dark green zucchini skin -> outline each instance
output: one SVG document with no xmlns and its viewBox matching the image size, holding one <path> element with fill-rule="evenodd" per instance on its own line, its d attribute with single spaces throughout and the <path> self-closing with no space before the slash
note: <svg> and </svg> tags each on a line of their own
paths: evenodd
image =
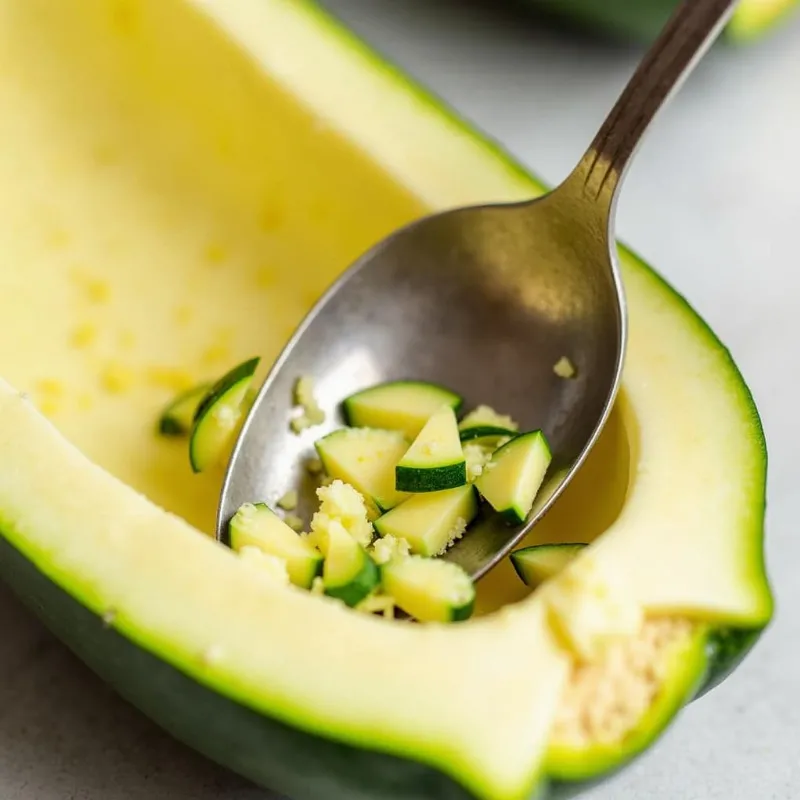
<svg viewBox="0 0 800 800">
<path fill-rule="evenodd" d="M 551 22 L 581 30 L 589 34 L 618 40 L 648 43 L 654 40 L 678 4 L 678 0 L 512 0 L 518 5 L 524 6 L 532 13 Z M 779 25 L 784 16 L 788 14 L 794 4 L 790 1 L 784 11 L 778 13 L 770 24 L 754 29 L 750 26 L 739 26 L 735 36 L 730 27 L 722 34 L 721 41 L 733 42 L 761 38 Z"/>
<path fill-rule="evenodd" d="M 0 535 L 0 577 L 33 613 L 89 667 L 123 697 L 169 733 L 203 755 L 260 785 L 294 800 L 473 800 L 473 795 L 449 777 L 428 766 L 388 754 L 357 748 L 299 730 L 256 712 L 200 684 L 160 658 L 124 637 L 47 577 Z M 710 638 L 709 667 L 697 691 L 698 695 L 731 672 L 757 640 L 760 631 L 727 631 Z M 556 783 L 540 787 L 536 800 L 568 800 L 607 778 L 609 772 L 590 782 Z"/>
<path fill-rule="evenodd" d="M 533 13 L 544 16 L 550 20 L 606 37 L 640 42 L 653 40 L 665 23 L 676 6 L 676 0 L 515 0 L 527 6 Z"/>
</svg>

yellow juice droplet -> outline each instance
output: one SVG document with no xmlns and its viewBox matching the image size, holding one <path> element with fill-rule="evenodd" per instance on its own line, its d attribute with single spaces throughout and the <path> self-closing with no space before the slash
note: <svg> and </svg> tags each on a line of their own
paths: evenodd
<svg viewBox="0 0 800 800">
<path fill-rule="evenodd" d="M 100 377 L 103 388 L 108 392 L 114 394 L 120 394 L 126 392 L 134 385 L 135 377 L 133 370 L 122 364 L 116 363 L 112 363 L 105 366 L 102 371 Z"/>
<path fill-rule="evenodd" d="M 287 216 L 286 210 L 275 200 L 271 200 L 266 202 L 260 216 L 260 226 L 263 231 L 268 232 L 273 232 L 284 226 Z"/>
<path fill-rule="evenodd" d="M 92 345 L 97 340 L 97 329 L 95 325 L 91 323 L 84 323 L 77 326 L 72 332 L 70 339 L 72 346 L 78 349 L 84 349 Z"/>
<path fill-rule="evenodd" d="M 63 228 L 55 228 L 48 232 L 46 238 L 47 244 L 54 249 L 64 249 L 71 243 L 71 237 L 69 231 Z"/>
<path fill-rule="evenodd" d="M 218 243 L 211 243 L 206 247 L 204 255 L 206 262 L 212 265 L 219 265 L 225 262 L 228 258 L 228 253 L 225 247 Z"/>
<path fill-rule="evenodd" d="M 177 392 L 187 390 L 195 385 L 196 381 L 195 377 L 188 371 L 182 368 L 158 366 L 151 366 L 146 371 L 146 377 L 149 384 L 155 387 L 169 389 Z"/>
<path fill-rule="evenodd" d="M 136 340 L 135 334 L 129 330 L 122 330 L 118 336 L 118 343 L 120 348 L 124 350 L 131 350 L 135 346 Z"/>
<path fill-rule="evenodd" d="M 44 395 L 48 395 L 52 398 L 62 397 L 64 393 L 64 383 L 58 379 L 52 378 L 42 378 L 36 382 L 35 387 L 37 391 Z"/>
<path fill-rule="evenodd" d="M 174 317 L 177 324 L 182 327 L 187 326 L 192 320 L 194 316 L 194 310 L 189 306 L 178 306 L 174 311 Z"/>
</svg>

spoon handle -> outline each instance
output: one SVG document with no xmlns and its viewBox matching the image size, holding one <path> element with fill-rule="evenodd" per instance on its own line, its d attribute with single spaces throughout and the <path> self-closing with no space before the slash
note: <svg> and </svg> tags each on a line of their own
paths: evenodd
<svg viewBox="0 0 800 800">
<path fill-rule="evenodd" d="M 610 212 L 625 171 L 650 123 L 679 87 L 723 28 L 733 11 L 737 0 L 684 0 L 677 9 L 647 53 L 600 129 L 591 146 L 572 175 L 582 180 L 589 198 L 605 207 Z"/>
</svg>

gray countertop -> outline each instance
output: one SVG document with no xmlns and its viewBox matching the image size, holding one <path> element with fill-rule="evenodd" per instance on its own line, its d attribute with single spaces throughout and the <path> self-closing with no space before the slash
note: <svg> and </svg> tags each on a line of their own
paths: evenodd
<svg viewBox="0 0 800 800">
<path fill-rule="evenodd" d="M 765 422 L 770 457 L 767 561 L 779 602 L 776 621 L 743 667 L 716 691 L 689 707 L 657 746 L 619 777 L 586 795 L 594 800 L 781 800 L 800 797 L 800 541 L 795 529 L 800 433 L 797 394 L 800 389 L 800 259 L 796 245 L 800 223 L 800 17 L 769 40 L 738 52 L 720 48 L 712 52 L 655 126 L 631 170 L 620 205 L 619 235 L 677 286 L 730 347 L 753 391 Z M 486 4 L 421 0 L 327 0 L 329 5 L 366 37 L 502 143 L 547 181 L 559 181 L 583 150 L 636 63 L 637 49 L 582 42 L 549 33 Z M 266 795 L 176 744 L 102 686 L 0 588 L 0 799 L 18 800 L 268 800 Z"/>
</svg>

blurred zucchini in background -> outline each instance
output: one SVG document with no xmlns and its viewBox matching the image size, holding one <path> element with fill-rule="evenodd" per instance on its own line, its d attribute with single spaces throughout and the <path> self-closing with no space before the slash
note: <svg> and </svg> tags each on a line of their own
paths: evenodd
<svg viewBox="0 0 800 800">
<path fill-rule="evenodd" d="M 615 38 L 639 41 L 649 41 L 655 37 L 677 5 L 676 0 L 520 0 L 535 11 L 555 20 Z M 788 18 L 800 5 L 800 0 L 740 0 L 723 36 L 724 42 L 743 43 L 758 39 L 772 31 Z"/>
</svg>

